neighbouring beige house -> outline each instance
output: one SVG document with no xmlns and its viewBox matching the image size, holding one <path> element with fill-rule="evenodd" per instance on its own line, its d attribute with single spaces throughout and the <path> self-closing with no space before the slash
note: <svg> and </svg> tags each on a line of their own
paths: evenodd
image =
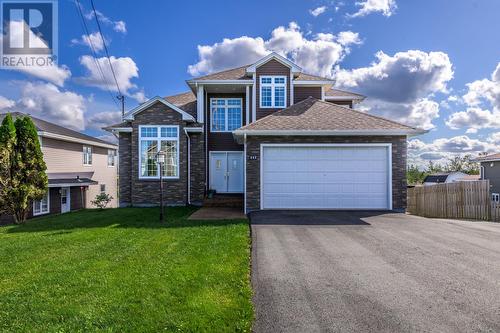
<svg viewBox="0 0 500 333">
<path fill-rule="evenodd" d="M 29 217 L 50 214 L 63 213 L 84 208 L 92 208 L 91 202 L 99 193 L 104 192 L 112 196 L 113 200 L 108 207 L 117 207 L 117 170 L 118 166 L 117 155 L 117 146 L 105 141 L 34 117 L 30 115 L 37 129 L 45 162 L 47 166 L 47 173 L 49 180 L 49 190 L 42 200 L 34 202 Z M 24 116 L 23 113 L 16 112 L 12 113 L 13 118 Z M 0 114 L 0 123 L 3 119 L 6 114 Z"/>
</svg>

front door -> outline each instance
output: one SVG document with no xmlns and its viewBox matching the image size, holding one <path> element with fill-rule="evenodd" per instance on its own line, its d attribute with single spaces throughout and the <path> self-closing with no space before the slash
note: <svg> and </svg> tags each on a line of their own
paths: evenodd
<svg viewBox="0 0 500 333">
<path fill-rule="evenodd" d="M 70 201 L 71 203 L 70 196 L 70 188 L 68 187 L 65 187 L 61 188 L 61 213 L 69 212 L 70 210 Z"/>
<path fill-rule="evenodd" d="M 212 152 L 210 160 L 210 188 L 217 191 L 219 193 L 243 193 L 243 152 Z"/>
</svg>

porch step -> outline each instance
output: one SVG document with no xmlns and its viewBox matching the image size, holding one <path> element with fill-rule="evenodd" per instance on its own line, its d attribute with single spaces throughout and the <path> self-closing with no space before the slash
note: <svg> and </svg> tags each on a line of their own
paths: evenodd
<svg viewBox="0 0 500 333">
<path fill-rule="evenodd" d="M 229 195 L 217 194 L 210 198 L 205 198 L 203 204 L 204 207 L 219 207 L 238 208 L 242 208 L 243 206 L 243 195 Z"/>
</svg>

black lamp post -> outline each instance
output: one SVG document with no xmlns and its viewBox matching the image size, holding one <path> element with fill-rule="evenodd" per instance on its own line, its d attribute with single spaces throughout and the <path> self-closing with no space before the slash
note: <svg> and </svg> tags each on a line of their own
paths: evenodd
<svg viewBox="0 0 500 333">
<path fill-rule="evenodd" d="M 163 223 L 164 221 L 164 215 L 163 194 L 163 168 L 165 163 L 166 157 L 164 152 L 160 150 L 156 155 L 156 162 L 157 162 L 159 166 L 159 170 L 160 176 L 159 174 L 160 184 L 160 222 Z"/>
</svg>

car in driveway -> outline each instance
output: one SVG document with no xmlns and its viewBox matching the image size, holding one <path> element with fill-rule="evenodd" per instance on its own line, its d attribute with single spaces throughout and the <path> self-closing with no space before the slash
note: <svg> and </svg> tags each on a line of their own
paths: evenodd
<svg viewBox="0 0 500 333">
<path fill-rule="evenodd" d="M 405 331 L 437 331 L 441 332 L 480 331 L 500 331 L 500 224 L 431 219 L 391 212 L 372 212 L 263 211 L 251 214 L 252 232 L 252 281 L 256 314 L 254 332 L 274 332 L 279 331 L 298 332 L 335 331 L 369 332 L 378 331 L 400 332 Z"/>
</svg>

